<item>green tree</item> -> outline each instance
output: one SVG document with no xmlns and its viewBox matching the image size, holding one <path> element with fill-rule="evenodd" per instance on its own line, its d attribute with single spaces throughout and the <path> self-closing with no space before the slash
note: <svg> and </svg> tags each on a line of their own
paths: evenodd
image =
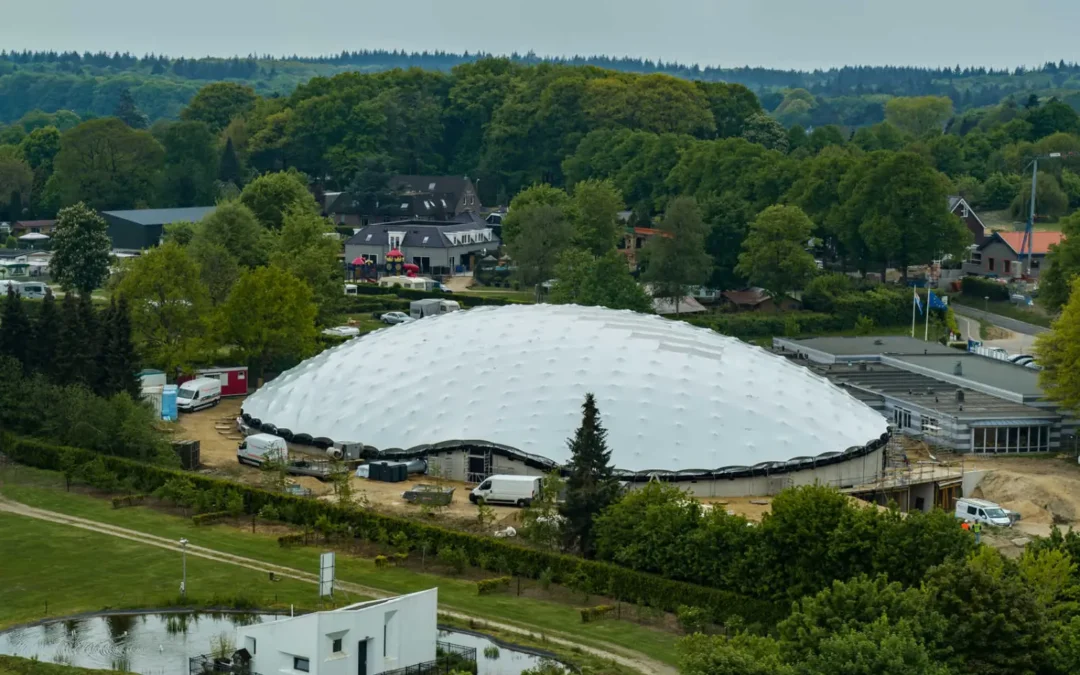
<svg viewBox="0 0 1080 675">
<path fill-rule="evenodd" d="M 549 300 L 555 304 L 575 304 L 587 306 L 600 306 L 612 309 L 626 309 L 647 313 L 651 312 L 651 303 L 643 288 L 634 280 L 629 271 L 625 255 L 613 249 L 599 257 L 579 249 L 566 249 L 561 254 L 554 270 L 556 281 Z"/>
<path fill-rule="evenodd" d="M 276 267 L 263 267 L 243 272 L 226 301 L 221 307 L 216 322 L 225 343 L 236 347 L 244 359 L 255 366 L 256 373 L 261 377 L 269 365 L 279 360 L 297 362 L 315 352 L 317 332 L 315 326 L 316 309 L 310 287 L 286 271 Z"/>
<path fill-rule="evenodd" d="M 711 272 L 711 260 L 705 248 L 708 231 L 696 202 L 692 197 L 679 197 L 670 202 L 659 228 L 660 232 L 647 242 L 643 250 L 646 266 L 643 279 L 652 285 L 651 295 L 655 298 L 665 298 L 674 302 L 677 314 L 680 302 L 692 286 L 699 285 L 707 280 Z"/>
<path fill-rule="evenodd" d="M 2 315 L 0 315 L 0 358 L 9 357 L 17 360 L 25 371 L 29 372 L 31 364 L 31 347 L 33 343 L 32 327 L 25 310 L 22 300 L 13 287 L 9 287 L 4 299 Z"/>
<path fill-rule="evenodd" d="M 189 254 L 199 267 L 200 273 L 200 278 L 207 289 L 211 303 L 216 306 L 220 304 L 226 300 L 240 274 L 241 267 L 236 259 L 224 245 L 204 240 L 201 240 L 188 247 Z"/>
<path fill-rule="evenodd" d="M 741 137 L 752 143 L 759 144 L 768 149 L 783 152 L 788 151 L 788 135 L 786 130 L 779 122 L 764 114 L 758 114 L 750 117 L 746 122 Z"/>
<path fill-rule="evenodd" d="M 694 83 L 704 92 L 714 119 L 717 138 L 733 137 L 741 135 L 749 118 L 762 112 L 761 106 L 757 98 L 751 90 L 741 84 L 698 81 Z"/>
<path fill-rule="evenodd" d="M 934 661 L 926 646 L 915 638 L 909 625 L 902 623 L 898 625 L 890 621 L 888 617 L 881 617 L 872 623 L 851 631 L 831 635 L 822 641 L 819 650 L 797 666 L 797 672 L 801 675 L 950 675 L 950 668 Z"/>
<path fill-rule="evenodd" d="M 54 188 L 65 205 L 81 201 L 96 210 L 132 208 L 152 203 L 156 198 L 165 151 L 147 131 L 135 131 L 116 118 L 105 118 L 85 122 L 62 135 L 60 150 L 54 161 L 55 170 L 52 179 L 56 184 Z"/>
<path fill-rule="evenodd" d="M 1067 212 L 1069 205 L 1069 198 L 1054 175 L 1040 171 L 1038 175 L 1036 190 L 1036 218 L 1055 218 Z M 1020 189 L 1016 195 L 1011 205 L 1011 213 L 1016 217 L 1027 221 L 1030 211 L 1030 186 L 1026 189 Z"/>
<path fill-rule="evenodd" d="M 923 97 L 899 97 L 890 99 L 885 106 L 886 120 L 899 129 L 916 137 L 922 137 L 935 132 L 940 132 L 948 119 L 952 116 L 953 106 L 952 101 L 946 97 L 925 96 Z"/>
<path fill-rule="evenodd" d="M 41 303 L 35 318 L 33 331 L 34 339 L 30 347 L 31 366 L 33 370 L 48 377 L 52 377 L 57 350 L 57 344 L 60 327 L 60 318 L 57 312 L 56 301 L 51 289 L 47 287 L 45 296 Z"/>
<path fill-rule="evenodd" d="M 87 325 L 83 321 L 83 316 L 79 309 L 79 301 L 75 293 L 69 292 L 64 295 L 61 307 L 59 327 L 57 335 L 56 357 L 53 370 L 54 381 L 61 385 L 81 384 L 88 388 L 94 383 L 86 375 L 91 368 L 93 337 L 87 329 Z"/>
<path fill-rule="evenodd" d="M 997 172 L 988 177 L 982 187 L 981 199 L 978 204 L 989 209 L 998 210 L 1008 208 L 1018 194 L 1021 188 L 1021 180 L 1019 176 L 1013 175 L 1007 175 Z"/>
<path fill-rule="evenodd" d="M 744 241 L 736 271 L 746 277 L 750 282 L 765 288 L 777 296 L 783 296 L 792 291 L 802 290 L 816 272 L 817 268 L 814 258 L 806 249 L 814 225 L 798 206 L 772 206 L 763 211 L 751 224 L 748 235 Z"/>
<path fill-rule="evenodd" d="M 20 143 L 19 150 L 21 157 L 30 167 L 33 172 L 33 183 L 30 193 L 31 210 L 38 215 L 51 214 L 52 205 L 46 203 L 45 187 L 53 172 L 54 160 L 60 149 L 61 133 L 56 127 L 48 126 L 34 130 Z"/>
<path fill-rule="evenodd" d="M 59 211 L 52 239 L 52 257 L 50 261 L 50 271 L 52 278 L 66 290 L 88 295 L 103 284 L 109 275 L 111 245 L 105 220 L 82 202 Z"/>
<path fill-rule="evenodd" d="M 176 207 L 203 206 L 213 203 L 217 192 L 215 181 L 218 171 L 218 152 L 215 139 L 206 123 L 189 121 L 168 124 L 158 137 L 165 151 L 165 160 L 161 193 L 163 203 Z"/>
<path fill-rule="evenodd" d="M 34 175 L 30 166 L 22 160 L 14 157 L 8 158 L 0 158 L 0 219 L 7 220 L 18 220 L 23 218 L 23 206 L 31 203 L 31 193 L 34 181 Z"/>
<path fill-rule="evenodd" d="M 572 456 L 567 466 L 566 499 L 559 511 L 565 519 L 563 530 L 569 548 L 574 548 L 590 558 L 595 554 L 594 519 L 618 500 L 620 493 L 619 481 L 615 478 L 611 461 L 611 453 L 606 444 L 607 433 L 601 424 L 594 395 L 588 393 L 582 406 L 583 416 L 581 425 L 567 444 Z"/>
<path fill-rule="evenodd" d="M 192 362 L 200 347 L 206 331 L 206 315 L 209 304 L 208 290 L 201 280 L 198 267 L 184 248 L 173 242 L 167 242 L 128 262 L 117 291 L 130 307 L 133 333 L 140 352 L 148 363 L 170 374 Z"/>
<path fill-rule="evenodd" d="M 599 257 L 614 249 L 624 229 L 618 214 L 625 207 L 621 195 L 610 180 L 585 180 L 575 185 L 572 200 L 575 222 L 574 245 Z"/>
<path fill-rule="evenodd" d="M 796 670 L 782 660 L 776 640 L 742 633 L 731 638 L 696 634 L 680 639 L 677 644 L 679 671 L 682 675 L 796 675 Z"/>
<path fill-rule="evenodd" d="M 1041 275 L 1038 302 L 1051 312 L 1057 312 L 1068 302 L 1073 281 L 1080 273 L 1080 213 L 1075 213 L 1061 221 L 1061 228 L 1064 238 L 1057 244 L 1051 246 Z"/>
<path fill-rule="evenodd" d="M 269 229 L 280 229 L 286 213 L 292 208 L 296 207 L 317 213 L 317 206 L 313 197 L 307 188 L 306 182 L 302 175 L 294 171 L 284 171 L 260 176 L 246 185 L 241 193 L 240 201 L 251 210 L 262 225 Z"/>
<path fill-rule="evenodd" d="M 319 310 L 318 319 L 322 322 L 327 322 L 339 311 L 342 294 L 343 275 L 338 256 L 341 250 L 341 244 L 329 220 L 302 208 L 294 208 L 288 211 L 270 257 L 271 264 L 280 267 L 308 284 L 312 291 Z"/>
<path fill-rule="evenodd" d="M 519 208 L 515 220 L 515 228 L 505 242 L 508 250 L 517 268 L 517 273 L 522 283 L 535 288 L 537 301 L 540 299 L 542 283 L 552 278 L 559 256 L 569 245 L 573 232 L 573 227 L 562 208 L 545 204 L 537 204 Z"/>
<path fill-rule="evenodd" d="M 564 217 L 572 217 L 574 207 L 568 195 L 562 190 L 546 184 L 535 184 L 517 194 L 510 203 L 509 209 L 503 220 L 502 233 L 504 241 L 508 243 L 515 238 L 520 228 L 521 219 L 530 207 L 543 205 L 559 208 Z"/>
<path fill-rule="evenodd" d="M 254 107 L 258 97 L 252 88 L 231 82 L 219 82 L 202 87 L 181 113 L 181 118 L 185 120 L 204 122 L 215 132 L 221 131 L 236 117 L 246 114 Z"/>
<path fill-rule="evenodd" d="M 221 203 L 196 226 L 191 246 L 198 249 L 208 245 L 222 246 L 240 265 L 251 268 L 265 264 L 268 258 L 269 236 L 250 208 L 240 201 L 234 200 Z"/>
<path fill-rule="evenodd" d="M 241 188 L 243 181 L 243 171 L 241 163 L 233 142 L 232 137 L 228 137 L 222 151 L 218 165 L 218 179 L 223 183 L 230 183 Z"/>
<path fill-rule="evenodd" d="M 139 370 L 138 359 L 133 340 L 129 308 L 125 296 L 121 295 L 119 301 L 112 298 L 107 316 L 107 323 L 101 327 L 102 352 L 101 356 L 102 388 L 104 395 L 109 396 L 124 392 L 137 401 L 142 394 L 137 374 Z"/>
<path fill-rule="evenodd" d="M 145 129 L 149 124 L 147 116 L 139 111 L 129 89 L 125 88 L 121 92 L 113 112 L 113 116 L 119 119 L 125 124 L 133 129 Z"/>
</svg>

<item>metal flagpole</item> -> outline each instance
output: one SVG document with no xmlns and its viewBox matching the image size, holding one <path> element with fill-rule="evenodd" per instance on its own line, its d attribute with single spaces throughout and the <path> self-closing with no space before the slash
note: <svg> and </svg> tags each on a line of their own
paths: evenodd
<svg viewBox="0 0 1080 675">
<path fill-rule="evenodd" d="M 912 316 L 912 320 L 911 337 L 914 338 L 915 332 L 916 315 L 917 297 L 917 290 L 913 288 Z"/>
<path fill-rule="evenodd" d="M 925 310 L 926 321 L 925 322 L 924 337 L 924 341 L 928 341 L 928 329 L 930 312 L 931 304 L 931 297 L 932 291 L 928 289 L 928 296 L 926 305 Z"/>
</svg>

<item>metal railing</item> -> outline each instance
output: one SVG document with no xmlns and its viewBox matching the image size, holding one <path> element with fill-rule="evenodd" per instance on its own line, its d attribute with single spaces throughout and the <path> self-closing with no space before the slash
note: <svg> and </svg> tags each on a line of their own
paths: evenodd
<svg viewBox="0 0 1080 675">
<path fill-rule="evenodd" d="M 250 669 L 250 662 L 241 663 L 228 658 L 222 658 L 207 654 L 189 657 L 189 675 L 210 675 L 214 673 L 227 673 L 233 675 L 260 675 Z"/>
<path fill-rule="evenodd" d="M 385 671 L 380 675 L 447 675 L 452 672 L 461 671 L 475 673 L 477 668 L 476 649 L 445 642 L 437 641 L 436 644 L 438 657 L 434 660 L 390 671 Z"/>
</svg>

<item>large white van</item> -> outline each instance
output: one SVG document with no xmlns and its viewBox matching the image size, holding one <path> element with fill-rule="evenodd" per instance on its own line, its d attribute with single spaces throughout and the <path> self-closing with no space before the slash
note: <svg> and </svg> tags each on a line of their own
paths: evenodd
<svg viewBox="0 0 1080 675">
<path fill-rule="evenodd" d="M 981 499 L 971 498 L 962 498 L 957 500 L 955 514 L 956 518 L 972 523 L 977 522 L 989 525 L 1009 527 L 1014 523 L 1009 512 L 996 503 Z"/>
<path fill-rule="evenodd" d="M 538 476 L 496 475 L 488 478 L 470 492 L 469 498 L 472 503 L 497 503 L 514 504 L 520 507 L 527 507 L 536 499 L 540 498 L 543 478 Z"/>
<path fill-rule="evenodd" d="M 200 409 L 217 405 L 221 397 L 221 384 L 219 380 L 212 378 L 198 378 L 183 383 L 178 390 L 177 407 L 180 411 L 193 412 Z"/>
<path fill-rule="evenodd" d="M 261 466 L 267 462 L 280 461 L 288 461 L 288 449 L 285 439 L 273 435 L 260 433 L 249 436 L 240 443 L 237 450 L 238 463 L 256 466 Z"/>
</svg>

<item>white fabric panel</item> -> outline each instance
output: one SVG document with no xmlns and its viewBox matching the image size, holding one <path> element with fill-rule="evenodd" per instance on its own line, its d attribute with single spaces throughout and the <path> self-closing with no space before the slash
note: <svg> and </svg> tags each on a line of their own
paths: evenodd
<svg viewBox="0 0 1080 675">
<path fill-rule="evenodd" d="M 884 417 L 811 371 L 768 351 L 687 323 L 626 311 L 568 305 L 519 305 L 458 311 L 376 331 L 319 354 L 271 381 L 243 402 L 243 411 L 277 427 L 339 441 L 362 442 L 382 449 L 458 440 L 483 440 L 507 445 L 563 463 L 569 458 L 566 442 L 580 423 L 582 401 L 587 391 L 595 394 L 615 466 L 629 471 L 703 469 L 742 466 L 841 451 L 878 439 L 887 429 Z"/>
</svg>

